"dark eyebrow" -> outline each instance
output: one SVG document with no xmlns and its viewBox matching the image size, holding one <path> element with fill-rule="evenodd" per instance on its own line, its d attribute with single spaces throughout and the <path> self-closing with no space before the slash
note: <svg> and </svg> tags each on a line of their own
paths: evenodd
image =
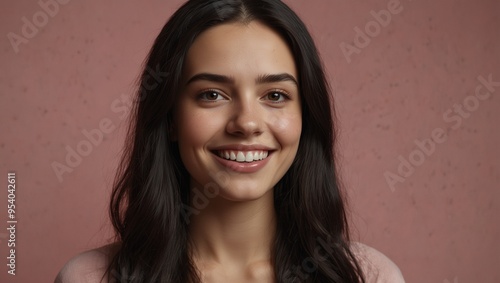
<svg viewBox="0 0 500 283">
<path fill-rule="evenodd" d="M 222 75 L 207 73 L 201 73 L 195 75 L 188 80 L 186 84 L 187 85 L 194 82 L 203 80 L 212 82 L 230 84 L 234 84 L 234 78 Z M 256 80 L 256 84 L 261 84 L 279 82 L 290 81 L 294 83 L 298 88 L 298 83 L 296 79 L 291 75 L 287 73 L 283 73 L 279 74 L 272 74 L 260 75 Z"/>
<path fill-rule="evenodd" d="M 201 73 L 195 75 L 188 80 L 186 84 L 187 85 L 196 81 L 204 80 L 207 81 L 229 84 L 234 83 L 234 79 L 230 77 L 226 76 L 208 73 Z"/>
<path fill-rule="evenodd" d="M 283 73 L 279 74 L 268 74 L 259 76 L 256 81 L 257 84 L 261 84 L 279 82 L 289 81 L 293 82 L 298 88 L 298 83 L 296 79 L 290 74 L 286 73 Z"/>
</svg>

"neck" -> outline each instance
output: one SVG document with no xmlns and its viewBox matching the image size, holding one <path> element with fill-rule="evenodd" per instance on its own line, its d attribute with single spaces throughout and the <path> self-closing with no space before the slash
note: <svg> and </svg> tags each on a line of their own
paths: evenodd
<svg viewBox="0 0 500 283">
<path fill-rule="evenodd" d="M 269 190 L 265 195 L 255 200 L 240 202 L 230 201 L 219 197 L 211 199 L 206 207 L 199 211 L 199 214 L 191 216 L 189 231 L 193 248 L 193 255 L 196 261 L 245 266 L 255 262 L 269 261 L 271 257 L 271 249 L 275 235 L 276 217 L 274 207 L 273 190 Z"/>
</svg>

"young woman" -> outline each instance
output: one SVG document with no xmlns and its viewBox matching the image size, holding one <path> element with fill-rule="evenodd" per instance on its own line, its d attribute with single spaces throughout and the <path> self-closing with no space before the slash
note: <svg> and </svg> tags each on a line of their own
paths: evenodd
<svg viewBox="0 0 500 283">
<path fill-rule="evenodd" d="M 398 268 L 386 257 L 372 248 L 350 242 L 343 197 L 338 179 L 333 148 L 335 141 L 330 94 L 315 46 L 304 24 L 285 4 L 277 0 L 190 0 L 172 16 L 155 41 L 146 64 L 129 133 L 128 143 L 111 199 L 111 219 L 117 234 L 117 243 L 79 255 L 68 262 L 57 277 L 56 282 L 404 282 Z M 161 69 L 161 80 L 153 83 L 149 74 L 149 69 Z"/>
</svg>

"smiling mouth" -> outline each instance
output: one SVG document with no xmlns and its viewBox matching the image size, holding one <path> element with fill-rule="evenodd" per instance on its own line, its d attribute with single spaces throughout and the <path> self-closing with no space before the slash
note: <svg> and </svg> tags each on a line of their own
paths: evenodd
<svg viewBox="0 0 500 283">
<path fill-rule="evenodd" d="M 234 161 L 240 163 L 248 163 L 256 161 L 260 161 L 266 159 L 269 155 L 270 152 L 266 150 L 244 151 L 222 150 L 218 150 L 214 152 L 214 153 L 221 158 L 226 159 L 224 160 Z"/>
</svg>

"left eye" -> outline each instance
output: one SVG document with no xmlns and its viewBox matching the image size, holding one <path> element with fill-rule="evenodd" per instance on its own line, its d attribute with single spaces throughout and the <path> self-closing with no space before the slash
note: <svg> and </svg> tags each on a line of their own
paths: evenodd
<svg viewBox="0 0 500 283">
<path fill-rule="evenodd" d="M 267 99 L 274 102 L 280 102 L 284 101 L 287 97 L 286 95 L 280 92 L 274 91 L 269 93 L 266 96 Z"/>
</svg>

